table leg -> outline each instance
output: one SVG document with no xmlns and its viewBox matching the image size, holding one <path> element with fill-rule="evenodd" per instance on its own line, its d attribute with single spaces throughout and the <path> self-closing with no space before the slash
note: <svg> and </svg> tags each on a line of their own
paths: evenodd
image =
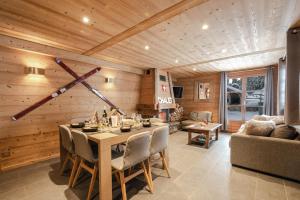
<svg viewBox="0 0 300 200">
<path fill-rule="evenodd" d="M 219 127 L 217 130 L 216 128 L 216 140 L 218 140 L 219 131 Z"/>
<path fill-rule="evenodd" d="M 192 137 L 192 133 L 190 132 L 188 132 L 188 144 L 191 144 Z"/>
<path fill-rule="evenodd" d="M 98 148 L 99 166 L 99 200 L 112 200 L 112 178 L 111 159 L 111 146 L 108 144 L 104 142 L 100 142 L 100 144 L 98 144 Z"/>
<path fill-rule="evenodd" d="M 209 132 L 205 132 L 206 137 L 205 144 L 205 148 L 209 149 L 207 148 L 209 148 L 210 137 L 209 136 Z"/>
</svg>

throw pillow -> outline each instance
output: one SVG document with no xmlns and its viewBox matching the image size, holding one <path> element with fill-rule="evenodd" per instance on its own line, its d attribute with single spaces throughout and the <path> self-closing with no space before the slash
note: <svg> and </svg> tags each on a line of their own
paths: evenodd
<svg viewBox="0 0 300 200">
<path fill-rule="evenodd" d="M 266 115 L 255 115 L 252 119 L 260 121 L 266 121 L 270 120 L 270 116 Z"/>
<path fill-rule="evenodd" d="M 270 116 L 270 120 L 274 121 L 276 125 L 282 124 L 286 123 L 284 121 L 284 116 L 283 116 L 277 115 L 279 116 Z"/>
<path fill-rule="evenodd" d="M 269 136 L 273 130 L 276 126 L 276 124 L 272 121 L 260 121 L 252 119 L 253 120 L 249 120 L 246 124 L 246 133 L 247 135 L 262 136 Z"/>
<path fill-rule="evenodd" d="M 293 140 L 297 138 L 298 134 L 296 131 L 297 130 L 293 127 L 288 125 L 280 125 L 276 127 L 272 132 L 270 136 L 273 137 L 277 138 L 288 139 Z"/>
<path fill-rule="evenodd" d="M 190 119 L 196 121 L 197 121 L 198 115 L 198 113 L 196 112 L 191 112 L 190 115 Z"/>
</svg>

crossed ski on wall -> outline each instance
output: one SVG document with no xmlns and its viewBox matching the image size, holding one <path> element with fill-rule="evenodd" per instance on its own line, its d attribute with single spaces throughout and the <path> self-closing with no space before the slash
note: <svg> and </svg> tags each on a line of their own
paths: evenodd
<svg viewBox="0 0 300 200">
<path fill-rule="evenodd" d="M 112 108 L 117 110 L 120 114 L 124 115 L 125 113 L 118 108 L 112 103 L 103 95 L 98 91 L 87 83 L 85 80 L 86 79 L 91 76 L 102 69 L 99 67 L 96 68 L 81 76 L 79 76 L 69 67 L 63 63 L 60 59 L 56 58 L 55 57 L 55 62 L 75 78 L 75 80 L 74 80 L 60 88 L 48 96 L 37 102 L 31 106 L 20 112 L 11 117 L 13 121 L 15 121 L 21 118 L 32 111 L 46 103 L 52 99 L 53 99 L 59 96 L 76 85 L 80 83 L 81 83 L 87 88 L 94 94 L 108 104 Z"/>
</svg>

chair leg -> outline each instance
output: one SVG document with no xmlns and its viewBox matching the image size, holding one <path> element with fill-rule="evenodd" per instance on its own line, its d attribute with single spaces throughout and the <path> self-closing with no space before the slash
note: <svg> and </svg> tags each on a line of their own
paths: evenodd
<svg viewBox="0 0 300 200">
<path fill-rule="evenodd" d="M 151 168 L 150 157 L 147 161 L 148 174 L 150 182 L 151 182 L 152 190 L 153 192 L 154 190 L 154 185 L 152 176 L 152 172 Z"/>
<path fill-rule="evenodd" d="M 90 199 L 94 186 L 97 175 L 98 169 L 98 163 L 95 163 L 93 171 L 91 180 L 88 192 L 87 199 L 87 200 L 91 200 Z"/>
<path fill-rule="evenodd" d="M 122 196 L 122 200 L 127 200 L 126 187 L 125 179 L 124 175 L 124 171 L 119 171 L 118 173 L 120 178 L 121 186 Z"/>
<path fill-rule="evenodd" d="M 76 155 L 75 162 L 74 161 L 72 169 L 71 174 L 69 180 L 69 184 L 68 182 L 69 187 L 72 187 L 72 185 L 74 178 L 75 175 L 80 161 L 80 158 L 77 156 Z"/>
<path fill-rule="evenodd" d="M 60 171 L 60 173 L 62 176 L 64 172 L 66 167 L 69 160 L 69 154 L 68 152 L 63 163 L 62 167 Z"/>
<path fill-rule="evenodd" d="M 80 157 L 80 163 L 75 176 L 74 180 L 72 184 L 72 187 L 74 187 L 81 172 L 82 168 L 83 161 Z"/>
<path fill-rule="evenodd" d="M 169 170 L 167 164 L 165 157 L 165 154 L 162 152 L 160 152 L 160 154 L 164 168 L 166 171 L 169 178 L 171 178 Z"/>
<path fill-rule="evenodd" d="M 121 184 L 120 179 L 118 173 L 114 173 L 114 175 L 118 184 Z"/>
<path fill-rule="evenodd" d="M 144 176 L 148 185 L 150 192 L 153 193 L 151 181 L 150 181 L 147 171 L 144 161 L 141 163 L 141 164 L 144 174 Z"/>
</svg>

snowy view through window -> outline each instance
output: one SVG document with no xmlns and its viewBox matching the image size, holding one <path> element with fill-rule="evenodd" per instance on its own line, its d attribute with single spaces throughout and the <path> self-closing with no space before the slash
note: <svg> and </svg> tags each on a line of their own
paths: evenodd
<svg viewBox="0 0 300 200">
<path fill-rule="evenodd" d="M 228 118 L 230 120 L 238 121 L 243 120 L 247 120 L 251 119 L 254 115 L 263 114 L 264 109 L 265 91 L 265 76 L 257 76 L 253 77 L 238 78 L 240 77 L 232 78 L 227 78 L 227 96 Z"/>
</svg>

